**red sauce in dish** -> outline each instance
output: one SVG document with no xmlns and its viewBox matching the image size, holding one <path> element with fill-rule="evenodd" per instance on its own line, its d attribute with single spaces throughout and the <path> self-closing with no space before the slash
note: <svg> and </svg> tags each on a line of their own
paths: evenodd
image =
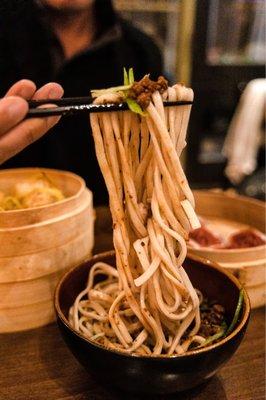
<svg viewBox="0 0 266 400">
<path fill-rule="evenodd" d="M 265 240 L 257 234 L 257 233 L 250 229 L 246 229 L 248 230 L 243 230 L 236 233 L 232 235 L 229 239 L 228 245 L 225 247 L 228 249 L 247 248 L 259 246 L 265 244 Z"/>
<path fill-rule="evenodd" d="M 214 235 L 213 235 L 211 231 L 204 227 L 201 227 L 192 231 L 191 231 L 189 235 L 191 239 L 192 239 L 200 245 L 204 247 L 221 244 L 221 242 L 219 238 Z"/>
</svg>

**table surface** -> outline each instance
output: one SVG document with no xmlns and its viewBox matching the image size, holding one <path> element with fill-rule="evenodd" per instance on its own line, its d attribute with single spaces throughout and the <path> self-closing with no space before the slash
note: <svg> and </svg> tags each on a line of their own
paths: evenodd
<svg viewBox="0 0 266 400">
<path fill-rule="evenodd" d="M 72 399 L 79 400 L 116 400 L 120 399 L 139 400 L 143 399 L 148 400 L 147 396 L 122 394 L 115 391 L 110 392 L 96 384 L 74 358 L 65 345 L 55 324 L 51 324 L 45 327 L 25 332 L 0 335 L 0 400 L 68 400 Z M 185 393 L 168 396 L 152 396 L 153 400 L 177 399 L 187 400 L 191 399 L 206 400 L 261 400 L 265 398 L 265 321 L 264 308 L 253 310 L 246 335 L 239 349 L 228 363 L 207 383 L 202 386 Z M 106 209 L 100 208 L 97 212 L 95 253 L 112 248 L 111 225 Z"/>
</svg>

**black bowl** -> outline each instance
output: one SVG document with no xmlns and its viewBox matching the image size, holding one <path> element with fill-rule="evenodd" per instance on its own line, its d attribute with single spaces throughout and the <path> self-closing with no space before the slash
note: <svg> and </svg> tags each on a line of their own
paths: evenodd
<svg viewBox="0 0 266 400">
<path fill-rule="evenodd" d="M 220 367 L 227 362 L 237 349 L 241 342 L 247 327 L 250 313 L 250 307 L 248 295 L 244 291 L 244 300 L 241 314 L 233 332 L 227 337 L 208 347 L 191 351 L 179 356 L 144 356 L 128 355 L 114 350 L 110 350 L 87 339 L 77 332 L 70 326 L 67 318 L 69 309 L 72 305 L 77 295 L 85 288 L 89 270 L 95 262 L 100 261 L 115 265 L 114 252 L 106 252 L 95 256 L 89 260 L 66 273 L 58 284 L 55 295 L 55 306 L 59 328 L 68 347 L 79 362 L 99 381 L 104 385 L 111 386 L 127 391 L 152 394 L 169 393 L 186 390 L 202 383 L 215 374 Z M 231 275 L 212 263 L 194 256 L 186 259 L 184 266 L 194 286 L 198 288 L 207 297 L 216 301 L 225 307 L 227 320 L 231 321 L 235 311 L 241 286 L 239 282 Z"/>
</svg>

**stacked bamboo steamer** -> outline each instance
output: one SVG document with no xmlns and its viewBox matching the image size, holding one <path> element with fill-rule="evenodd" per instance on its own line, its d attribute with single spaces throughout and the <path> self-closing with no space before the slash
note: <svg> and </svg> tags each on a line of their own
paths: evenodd
<svg viewBox="0 0 266 400">
<path fill-rule="evenodd" d="M 265 203 L 257 200 L 230 193 L 218 191 L 205 191 L 194 191 L 196 206 L 196 211 L 198 215 L 209 221 L 215 234 L 223 232 L 226 234 L 230 231 L 248 228 L 254 228 L 265 234 Z M 189 253 L 199 255 L 210 260 L 218 263 L 223 267 L 234 274 L 247 289 L 251 302 L 252 308 L 263 306 L 266 302 L 266 290 L 265 278 L 266 256 L 266 246 L 262 245 L 253 248 L 231 249 L 214 249 L 206 247 L 196 248 L 188 246 Z"/>
<path fill-rule="evenodd" d="M 83 180 L 75 174 L 68 172 L 47 169 L 25 168 L 27 169 L 0 170 L 0 191 L 9 193 L 16 183 L 29 179 L 40 172 L 44 172 L 58 189 L 64 193 L 65 199 L 52 204 L 33 208 L 0 212 L 0 332 L 11 332 L 40 327 L 54 320 L 53 299 L 54 289 L 63 272 L 91 255 L 94 238 L 94 214 L 92 198 L 92 193 L 87 189 Z"/>
</svg>

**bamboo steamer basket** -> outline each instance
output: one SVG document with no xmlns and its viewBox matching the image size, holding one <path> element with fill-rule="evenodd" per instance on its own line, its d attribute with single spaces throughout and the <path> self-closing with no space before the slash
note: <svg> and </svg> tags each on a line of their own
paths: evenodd
<svg viewBox="0 0 266 400">
<path fill-rule="evenodd" d="M 236 230 L 251 227 L 265 233 L 265 203 L 261 201 L 231 193 L 219 191 L 208 191 L 200 190 L 194 192 L 197 214 L 209 221 L 214 231 L 228 235 Z M 266 246 L 264 245 L 251 248 L 239 249 L 215 249 L 204 247 L 198 248 L 194 248 L 188 245 L 188 253 L 195 254 L 215 262 L 234 274 L 245 287 L 247 289 L 251 302 L 253 308 L 263 306 L 266 302 L 265 265 L 266 267 Z"/>
<path fill-rule="evenodd" d="M 0 332 L 14 332 L 39 327 L 54 321 L 53 299 L 54 289 L 62 274 L 68 269 L 81 262 L 91 255 L 94 242 L 94 214 L 92 198 L 92 193 L 86 188 L 84 180 L 73 173 L 55 170 L 38 168 L 0 170 L 0 191 L 9 192 L 20 180 L 26 180 L 42 172 L 46 174 L 55 186 L 62 190 L 66 198 L 53 204 L 33 208 L 0 212 Z"/>
</svg>

